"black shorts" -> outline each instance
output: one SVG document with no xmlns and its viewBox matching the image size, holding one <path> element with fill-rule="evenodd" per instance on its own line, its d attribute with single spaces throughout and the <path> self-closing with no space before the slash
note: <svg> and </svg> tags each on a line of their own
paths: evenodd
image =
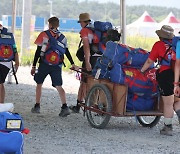
<svg viewBox="0 0 180 154">
<path fill-rule="evenodd" d="M 1 64 L 0 65 L 0 84 L 4 83 L 8 73 L 10 69 L 7 67 Z"/>
<path fill-rule="evenodd" d="M 169 69 L 164 71 L 163 71 L 159 73 L 159 71 L 157 71 L 156 75 L 156 79 L 158 83 L 161 95 L 164 96 L 169 96 L 174 94 L 174 83 L 173 85 L 174 79 L 174 74 L 173 70 Z"/>
<path fill-rule="evenodd" d="M 96 63 L 97 59 L 98 58 L 101 56 L 91 56 L 90 58 L 90 62 L 92 69 L 93 69 Z M 83 72 L 87 74 L 91 74 L 91 72 L 86 71 L 85 61 L 84 60 L 82 64 Z M 81 81 L 86 83 L 87 81 L 87 75 L 83 74 L 81 76 Z"/>
<path fill-rule="evenodd" d="M 63 66 L 51 66 L 47 64 L 43 63 L 40 63 L 38 70 L 39 71 L 35 74 L 34 79 L 35 80 L 37 84 L 43 84 L 44 81 L 48 74 L 49 75 L 50 75 L 52 82 L 52 86 L 54 87 L 58 86 L 62 86 L 62 69 L 61 67 Z"/>
</svg>

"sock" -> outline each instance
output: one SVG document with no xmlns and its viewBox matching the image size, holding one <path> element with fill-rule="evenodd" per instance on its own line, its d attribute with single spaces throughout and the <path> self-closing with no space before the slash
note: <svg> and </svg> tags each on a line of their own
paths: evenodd
<svg viewBox="0 0 180 154">
<path fill-rule="evenodd" d="M 63 109 L 67 108 L 67 104 L 65 104 L 67 103 L 63 104 L 61 108 Z"/>
<path fill-rule="evenodd" d="M 177 110 L 176 113 L 178 117 L 179 119 L 180 117 L 180 110 Z"/>
<path fill-rule="evenodd" d="M 164 118 L 164 124 L 168 126 L 171 125 L 172 127 L 172 118 Z"/>
<path fill-rule="evenodd" d="M 40 103 L 36 103 L 35 106 L 36 107 L 40 107 Z"/>
</svg>

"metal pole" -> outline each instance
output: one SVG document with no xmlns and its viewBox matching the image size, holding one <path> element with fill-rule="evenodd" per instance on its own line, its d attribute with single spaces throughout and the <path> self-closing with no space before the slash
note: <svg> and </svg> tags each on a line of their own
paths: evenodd
<svg viewBox="0 0 180 154">
<path fill-rule="evenodd" d="M 12 0 L 12 21 L 11 30 L 13 34 L 15 33 L 16 21 L 16 0 Z M 8 79 L 7 83 L 10 84 L 12 83 L 12 76 L 9 72 L 8 75 Z M 14 34 L 14 36 L 15 36 L 15 35 Z"/>
<path fill-rule="evenodd" d="M 21 42 L 21 46 L 20 59 L 21 61 L 22 56 L 29 52 L 30 48 L 30 26 L 32 26 L 31 14 L 32 0 L 23 0 L 23 4 L 22 19 L 22 27 Z"/>
<path fill-rule="evenodd" d="M 16 0 L 12 0 L 12 33 L 16 32 L 15 31 L 16 21 Z"/>
<path fill-rule="evenodd" d="M 48 0 L 48 1 L 50 4 L 50 17 L 52 17 L 53 16 L 52 11 L 52 0 Z"/>
<path fill-rule="evenodd" d="M 121 36 L 122 40 L 122 43 L 125 44 L 126 42 L 126 5 L 125 1 L 127 0 L 120 0 L 120 20 L 121 32 L 122 36 L 121 34 L 122 38 Z"/>
</svg>

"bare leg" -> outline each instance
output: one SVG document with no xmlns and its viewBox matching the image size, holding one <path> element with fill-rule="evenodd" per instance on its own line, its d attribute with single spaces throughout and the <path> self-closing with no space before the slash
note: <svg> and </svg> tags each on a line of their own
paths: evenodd
<svg viewBox="0 0 180 154">
<path fill-rule="evenodd" d="M 37 84 L 36 89 L 36 103 L 39 104 L 40 104 L 41 95 L 42 93 L 42 84 Z"/>
<path fill-rule="evenodd" d="M 170 95 L 172 96 L 162 96 L 163 101 L 164 105 L 164 127 L 160 130 L 160 134 L 165 135 L 171 136 L 173 135 L 172 130 L 172 120 L 174 113 L 174 106 L 173 108 L 174 104 L 174 95 Z"/>
<path fill-rule="evenodd" d="M 78 92 L 78 100 L 80 101 L 84 101 L 84 100 L 86 96 L 86 86 L 87 88 L 86 83 L 82 82 L 81 81 L 80 86 Z"/>
<path fill-rule="evenodd" d="M 66 95 L 64 89 L 60 86 L 56 86 L 56 88 L 59 94 L 62 104 L 66 104 Z"/>
<path fill-rule="evenodd" d="M 175 111 L 176 111 L 180 110 L 180 98 L 175 97 L 174 110 Z"/>
<path fill-rule="evenodd" d="M 4 103 L 5 97 L 5 90 L 3 82 L 1 85 L 0 83 L 0 103 Z"/>
<path fill-rule="evenodd" d="M 170 95 L 172 96 L 162 96 L 163 101 L 164 105 L 164 117 L 167 118 L 173 118 L 174 112 L 174 106 L 173 108 L 174 104 L 174 95 Z"/>
</svg>

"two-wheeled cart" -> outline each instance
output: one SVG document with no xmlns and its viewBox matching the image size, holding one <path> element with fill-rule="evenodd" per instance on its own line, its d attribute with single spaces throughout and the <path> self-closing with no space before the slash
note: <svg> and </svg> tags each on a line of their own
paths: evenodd
<svg viewBox="0 0 180 154">
<path fill-rule="evenodd" d="M 111 117 L 112 116 L 117 117 L 121 117 L 136 116 L 138 121 L 142 126 L 147 127 L 152 127 L 156 125 L 159 121 L 161 117 L 163 114 L 163 107 L 162 100 L 158 97 L 154 99 L 155 103 L 154 107 L 152 111 L 140 111 L 132 112 L 126 110 L 126 106 L 128 90 L 128 87 L 125 85 L 116 84 L 104 79 L 96 79 L 92 76 L 87 75 L 87 94 L 86 98 L 85 103 L 80 104 L 81 106 L 84 110 L 87 117 L 87 119 L 91 126 L 95 128 L 104 128 L 108 123 Z"/>
</svg>

